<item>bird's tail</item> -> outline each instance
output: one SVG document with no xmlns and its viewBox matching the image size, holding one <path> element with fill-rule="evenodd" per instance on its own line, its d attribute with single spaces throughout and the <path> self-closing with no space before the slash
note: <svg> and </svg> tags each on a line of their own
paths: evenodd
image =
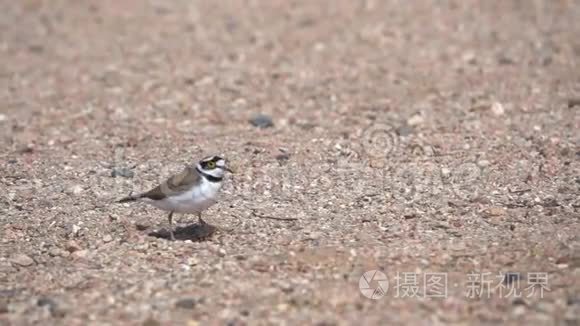
<svg viewBox="0 0 580 326">
<path fill-rule="evenodd" d="M 131 202 L 135 201 L 141 197 L 139 195 L 135 196 L 134 195 L 130 195 L 128 196 L 123 198 L 115 202 L 118 203 L 124 203 Z"/>
</svg>

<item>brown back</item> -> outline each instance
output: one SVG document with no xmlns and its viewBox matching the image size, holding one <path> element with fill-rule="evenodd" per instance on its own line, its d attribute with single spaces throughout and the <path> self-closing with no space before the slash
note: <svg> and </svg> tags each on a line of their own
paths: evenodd
<svg viewBox="0 0 580 326">
<path fill-rule="evenodd" d="M 168 196 L 172 196 L 177 195 L 186 191 L 199 182 L 201 178 L 197 172 L 194 167 L 186 167 L 181 173 L 174 175 L 169 178 L 163 183 L 147 192 L 143 193 L 139 197 L 152 199 L 153 200 L 162 200 Z"/>
</svg>

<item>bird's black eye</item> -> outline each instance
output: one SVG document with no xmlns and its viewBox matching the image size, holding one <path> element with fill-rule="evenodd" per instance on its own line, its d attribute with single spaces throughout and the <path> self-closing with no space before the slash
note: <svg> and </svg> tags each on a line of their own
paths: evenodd
<svg viewBox="0 0 580 326">
<path fill-rule="evenodd" d="M 216 163 L 212 161 L 210 161 L 206 163 L 206 167 L 209 169 L 214 169 L 216 167 Z"/>
</svg>

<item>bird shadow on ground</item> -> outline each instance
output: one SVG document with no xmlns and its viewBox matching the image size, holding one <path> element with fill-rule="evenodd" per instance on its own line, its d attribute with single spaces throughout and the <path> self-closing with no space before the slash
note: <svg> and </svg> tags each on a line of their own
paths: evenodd
<svg viewBox="0 0 580 326">
<path fill-rule="evenodd" d="M 207 224 L 199 224 L 194 224 L 182 227 L 177 227 L 174 231 L 174 235 L 175 239 L 183 241 L 187 240 L 196 241 L 204 241 L 215 233 L 219 229 L 213 225 Z M 147 235 L 154 237 L 169 240 L 170 236 L 169 230 L 165 229 L 160 230 L 151 232 Z"/>
</svg>

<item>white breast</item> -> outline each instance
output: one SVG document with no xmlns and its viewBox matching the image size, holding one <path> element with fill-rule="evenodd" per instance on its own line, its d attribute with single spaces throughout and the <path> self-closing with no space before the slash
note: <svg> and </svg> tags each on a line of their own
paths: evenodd
<svg viewBox="0 0 580 326">
<path fill-rule="evenodd" d="M 168 211 L 173 211 L 177 213 L 199 213 L 216 203 L 216 199 L 219 191 L 222 185 L 222 182 L 210 182 L 203 178 L 201 183 L 187 191 L 176 196 L 171 196 L 161 200 L 156 200 L 144 199 L 144 201 L 158 208 Z"/>
</svg>

